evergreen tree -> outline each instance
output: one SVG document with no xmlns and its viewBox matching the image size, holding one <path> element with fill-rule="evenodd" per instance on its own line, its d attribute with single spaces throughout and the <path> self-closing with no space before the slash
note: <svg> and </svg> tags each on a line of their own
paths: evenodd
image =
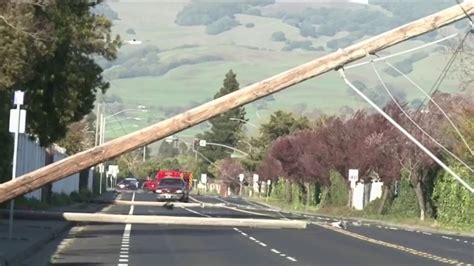
<svg viewBox="0 0 474 266">
<path fill-rule="evenodd" d="M 208 142 L 223 144 L 233 147 L 237 146 L 241 134 L 243 123 L 241 120 L 245 120 L 245 107 L 238 107 L 210 119 L 211 129 L 197 136 L 199 139 L 204 139 Z M 215 94 L 214 99 L 215 99 L 238 90 L 239 88 L 239 83 L 237 82 L 236 75 L 232 70 L 229 70 L 225 77 L 222 88 Z M 230 157 L 232 150 L 222 147 L 209 145 L 204 148 L 200 148 L 201 152 L 212 161 L 216 161 L 221 159 Z M 238 120 L 233 120 L 231 118 L 240 119 Z"/>
</svg>

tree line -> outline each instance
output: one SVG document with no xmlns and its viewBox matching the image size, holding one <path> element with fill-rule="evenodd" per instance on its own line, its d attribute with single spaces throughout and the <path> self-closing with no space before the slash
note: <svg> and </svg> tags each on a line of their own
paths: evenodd
<svg viewBox="0 0 474 266">
<path fill-rule="evenodd" d="M 300 188 L 300 200 L 306 204 L 321 203 L 321 199 L 326 197 L 334 180 L 334 173 L 344 179 L 344 186 L 348 186 L 347 177 L 349 169 L 359 169 L 359 177 L 367 182 L 374 177 L 380 178 L 384 183 L 382 198 L 375 209 L 377 214 L 387 214 L 397 198 L 398 186 L 403 182 L 416 201 L 417 215 L 422 220 L 428 217 L 439 217 L 446 220 L 453 219 L 468 224 L 474 220 L 472 209 L 474 197 L 413 143 L 390 124 L 381 115 L 362 110 L 346 119 L 335 116 L 322 116 L 302 130 L 292 131 L 280 132 L 269 142 L 262 137 L 253 141 L 267 143 L 262 145 L 265 151 L 261 160 L 256 166 L 256 170 L 264 180 L 271 179 L 275 183 L 287 182 Z M 414 109 L 407 111 L 411 118 L 434 138 L 468 165 L 474 165 L 474 157 L 463 143 L 442 114 L 434 105 L 430 104 L 420 111 Z M 456 95 L 444 93 L 437 93 L 435 99 L 451 117 L 455 121 L 471 147 L 474 143 L 474 100 L 466 95 Z M 415 127 L 395 105 L 389 104 L 384 108 L 392 117 L 460 175 L 470 184 L 474 185 L 474 174 L 453 158 Z M 268 124 L 263 124 L 260 130 L 263 134 Z M 464 211 L 455 213 L 453 206 Z M 279 132 L 275 126 L 273 132 Z"/>
</svg>

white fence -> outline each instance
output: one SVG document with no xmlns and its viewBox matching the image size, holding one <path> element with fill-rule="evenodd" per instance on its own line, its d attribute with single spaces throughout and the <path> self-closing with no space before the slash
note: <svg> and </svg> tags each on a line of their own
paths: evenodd
<svg viewBox="0 0 474 266">
<path fill-rule="evenodd" d="M 377 181 L 373 181 L 366 184 L 358 182 L 355 187 L 353 191 L 352 198 L 352 207 L 357 210 L 362 210 L 370 202 L 382 196 L 382 192 L 383 182 Z"/>
<path fill-rule="evenodd" d="M 37 141 L 31 140 L 26 134 L 20 134 L 19 136 L 17 162 L 17 176 L 25 174 L 42 167 L 45 165 L 45 161 L 46 153 L 45 148 L 41 147 Z M 69 194 L 79 190 L 79 172 L 54 183 L 52 187 L 52 192 Z M 54 156 L 54 161 L 58 161 L 67 157 L 64 149 L 55 145 Z M 41 199 L 41 189 L 38 189 L 25 195 L 26 197 L 31 198 Z M 92 172 L 89 170 L 88 189 L 92 191 Z"/>
</svg>

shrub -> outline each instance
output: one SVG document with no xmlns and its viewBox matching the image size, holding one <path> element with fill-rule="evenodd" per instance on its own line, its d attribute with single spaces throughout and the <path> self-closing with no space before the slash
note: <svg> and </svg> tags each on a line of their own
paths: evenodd
<svg viewBox="0 0 474 266">
<path fill-rule="evenodd" d="M 278 32 L 273 32 L 271 36 L 271 40 L 274 41 L 279 42 L 286 41 L 286 37 L 284 32 L 280 31 L 276 31 Z"/>
<path fill-rule="evenodd" d="M 407 179 L 403 173 L 402 178 L 399 183 L 399 192 L 388 211 L 388 214 L 398 217 L 405 218 L 418 217 L 420 213 L 420 208 L 419 208 L 415 192 L 408 178 Z"/>
<path fill-rule="evenodd" d="M 301 186 L 298 184 L 291 184 L 291 200 L 290 198 L 292 208 L 294 209 L 298 209 L 302 207 L 303 199 L 303 192 Z"/>
<path fill-rule="evenodd" d="M 15 199 L 15 208 L 20 209 L 36 210 L 41 209 L 45 209 L 51 206 L 47 203 L 41 201 L 34 198 L 26 198 L 25 196 L 21 196 Z M 5 204 L 5 208 L 7 208 L 7 204 Z"/>
<path fill-rule="evenodd" d="M 311 51 L 315 50 L 314 49 L 312 46 L 312 42 L 309 40 L 304 40 L 300 41 L 289 41 L 286 46 L 282 48 L 282 51 L 291 51 L 295 49 L 301 49 Z"/>
<path fill-rule="evenodd" d="M 379 208 L 382 203 L 382 198 L 378 198 L 370 202 L 364 207 L 363 212 L 365 214 L 378 214 L 378 212 Z"/>
<path fill-rule="evenodd" d="M 471 193 L 447 173 L 443 172 L 436 180 L 433 196 L 433 199 L 437 208 L 437 220 L 444 224 L 459 227 L 467 227 L 474 230 L 474 198 Z M 466 181 L 472 185 L 474 183 L 474 179 L 465 168 L 456 163 L 452 165 L 452 169 L 461 176 L 467 178 Z"/>
<path fill-rule="evenodd" d="M 339 173 L 335 171 L 331 171 L 330 176 L 330 185 L 324 200 L 321 204 L 325 207 L 332 206 L 342 207 L 347 205 L 348 201 L 349 193 L 349 189 L 346 181 Z"/>
<path fill-rule="evenodd" d="M 283 185 L 284 181 L 283 179 L 279 178 L 273 185 L 271 191 L 271 197 L 277 199 L 281 200 L 282 199 L 281 197 L 284 193 Z"/>
<path fill-rule="evenodd" d="M 64 193 L 53 193 L 52 196 L 51 202 L 53 206 L 65 206 L 71 204 L 72 202 L 71 198 L 66 194 Z"/>
</svg>

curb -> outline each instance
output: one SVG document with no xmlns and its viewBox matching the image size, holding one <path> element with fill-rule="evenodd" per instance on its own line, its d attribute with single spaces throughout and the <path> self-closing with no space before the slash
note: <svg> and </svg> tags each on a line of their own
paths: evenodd
<svg viewBox="0 0 474 266">
<path fill-rule="evenodd" d="M 323 217 L 331 219 L 342 220 L 353 222 L 363 222 L 370 223 L 376 225 L 394 227 L 398 229 L 417 231 L 422 231 L 437 234 L 441 234 L 454 236 L 469 237 L 474 238 L 474 233 L 464 232 L 458 232 L 445 229 L 436 229 L 428 227 L 412 225 L 407 225 L 380 220 L 369 219 L 365 218 L 337 216 L 325 214 L 314 213 L 298 211 L 293 211 L 273 206 L 267 203 L 263 204 L 272 208 L 281 212 L 288 213 L 294 215 L 304 216 L 304 215 L 316 217 L 315 216 Z M 261 204 L 261 203 L 252 199 L 246 199 L 249 201 Z"/>
</svg>

